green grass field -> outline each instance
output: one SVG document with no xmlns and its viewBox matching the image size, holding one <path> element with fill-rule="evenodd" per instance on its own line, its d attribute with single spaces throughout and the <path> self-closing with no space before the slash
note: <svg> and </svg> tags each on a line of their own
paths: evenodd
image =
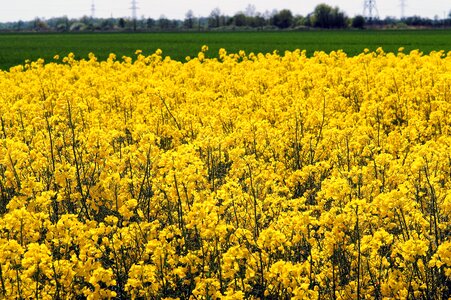
<svg viewBox="0 0 451 300">
<path fill-rule="evenodd" d="M 51 61 L 54 55 L 66 56 L 69 52 L 74 52 L 78 58 L 87 57 L 88 52 L 93 52 L 101 59 L 106 58 L 109 53 L 115 53 L 119 59 L 122 55 L 133 56 L 136 49 L 142 49 L 145 54 L 150 54 L 160 47 L 164 54 L 178 60 L 184 60 L 187 55 L 195 56 L 203 43 L 210 47 L 208 54 L 216 57 L 219 48 L 224 48 L 229 52 L 235 52 L 242 49 L 248 52 L 271 52 L 275 50 L 282 52 L 286 50 L 305 49 L 308 55 L 312 55 L 314 51 L 321 50 L 328 52 L 335 50 L 342 49 L 349 55 L 355 55 L 362 52 L 365 47 L 374 50 L 381 46 L 386 51 L 396 51 L 400 47 L 405 47 L 406 51 L 419 49 L 425 53 L 435 50 L 451 51 L 451 30 L 438 30 L 368 31 L 313 31 L 291 32 L 272 32 L 176 33 L 97 33 L 75 34 L 0 34 L 0 69 L 6 70 L 12 66 L 24 63 L 26 59 L 35 60 L 42 57 L 47 61 Z"/>
</svg>

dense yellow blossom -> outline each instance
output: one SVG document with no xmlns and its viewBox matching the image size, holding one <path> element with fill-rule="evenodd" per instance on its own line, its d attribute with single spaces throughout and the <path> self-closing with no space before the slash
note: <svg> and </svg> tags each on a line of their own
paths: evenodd
<svg viewBox="0 0 451 300">
<path fill-rule="evenodd" d="M 198 55 L 182 63 L 163 56 L 162 49 L 148 56 L 141 50 L 119 61 L 113 53 L 103 62 L 90 53 L 88 60 L 78 60 L 73 53 L 50 64 L 40 60 L 0 72 L 0 298 L 11 299 L 266 299 L 449 299 L 451 279 L 451 52 L 438 51 L 425 55 L 417 51 L 386 54 L 381 48 L 349 58 L 343 51 L 317 52 L 309 58 L 303 50 L 283 53 L 229 53 L 223 48 L 215 59 L 204 45 Z"/>
</svg>

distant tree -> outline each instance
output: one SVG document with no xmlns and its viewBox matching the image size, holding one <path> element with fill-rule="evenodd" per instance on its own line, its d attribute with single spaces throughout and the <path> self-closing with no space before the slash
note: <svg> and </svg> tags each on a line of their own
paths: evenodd
<svg viewBox="0 0 451 300">
<path fill-rule="evenodd" d="M 431 20 L 427 18 L 423 18 L 419 16 L 413 16 L 405 18 L 404 17 L 403 21 L 406 25 L 413 26 L 432 26 L 433 24 L 432 20 Z"/>
<path fill-rule="evenodd" d="M 106 31 L 113 30 L 114 28 L 115 23 L 115 19 L 111 18 L 106 18 L 108 19 L 104 19 L 100 22 L 100 26 L 102 30 Z"/>
<path fill-rule="evenodd" d="M 238 27 L 245 26 L 247 25 L 247 19 L 245 14 L 241 12 L 239 12 L 233 16 L 233 24 Z"/>
<path fill-rule="evenodd" d="M 291 27 L 294 19 L 291 11 L 287 9 L 284 9 L 279 12 L 273 15 L 272 20 L 272 24 L 277 27 L 283 29 Z"/>
<path fill-rule="evenodd" d="M 57 24 L 55 29 L 59 32 L 64 32 L 68 30 L 68 29 L 65 24 L 61 23 L 60 23 L 58 24 Z"/>
<path fill-rule="evenodd" d="M 39 18 L 35 18 L 34 22 L 33 29 L 37 31 L 45 31 L 49 29 L 49 27 L 45 20 L 43 20 Z"/>
<path fill-rule="evenodd" d="M 396 17 L 387 16 L 386 18 L 382 20 L 382 23 L 385 25 L 393 25 L 400 21 L 395 18 Z"/>
<path fill-rule="evenodd" d="M 221 12 L 219 8 L 217 7 L 211 11 L 209 18 L 209 27 L 220 27 L 221 16 Z"/>
<path fill-rule="evenodd" d="M 355 28 L 359 29 L 363 29 L 365 25 L 365 18 L 361 15 L 356 15 L 352 20 L 352 27 Z"/>
<path fill-rule="evenodd" d="M 20 19 L 17 23 L 17 30 L 20 31 L 21 31 L 24 25 L 24 22 L 21 20 Z"/>
<path fill-rule="evenodd" d="M 339 7 L 334 7 L 332 11 L 332 28 L 344 28 L 348 27 L 348 19 L 345 13 L 338 8 Z"/>
<path fill-rule="evenodd" d="M 65 22 L 65 26 L 66 30 L 69 30 L 70 25 L 70 21 L 68 17 L 67 16 L 63 16 L 63 21 Z"/>
<path fill-rule="evenodd" d="M 158 21 L 158 26 L 159 24 L 160 29 L 165 30 L 167 30 L 171 28 L 171 21 L 163 15 L 161 15 Z"/>
<path fill-rule="evenodd" d="M 315 17 L 313 13 L 311 13 L 307 15 L 304 20 L 304 26 L 311 27 L 313 27 L 313 25 Z"/>
<path fill-rule="evenodd" d="M 316 6 L 313 13 L 313 26 L 318 27 L 324 28 L 328 28 L 331 21 L 332 11 L 332 7 L 328 5 L 323 3 Z"/>
<path fill-rule="evenodd" d="M 197 30 L 200 31 L 205 28 L 209 26 L 209 21 L 210 21 L 208 17 L 198 17 L 196 22 Z"/>
<path fill-rule="evenodd" d="M 195 19 L 193 11 L 190 8 L 186 14 L 185 16 L 184 25 L 186 28 L 191 29 L 194 27 L 194 19 Z"/>
<path fill-rule="evenodd" d="M 268 22 L 272 22 L 272 17 L 279 12 L 276 10 L 271 11 L 267 10 L 265 10 L 262 15 L 263 18 Z"/>
<path fill-rule="evenodd" d="M 342 13 L 338 7 L 333 8 L 326 4 L 320 4 L 315 7 L 313 14 L 313 26 L 323 28 L 343 28 L 347 26 L 347 18 L 343 11 Z"/>
<path fill-rule="evenodd" d="M 293 27 L 306 27 L 308 22 L 308 16 L 299 15 L 295 15 L 293 19 Z"/>
<path fill-rule="evenodd" d="M 183 25 L 183 22 L 182 22 L 178 20 L 174 19 L 172 21 L 171 19 L 170 25 L 170 29 L 174 30 L 180 27 L 180 29 Z"/>
<path fill-rule="evenodd" d="M 120 28 L 122 29 L 125 28 L 126 23 L 124 18 L 120 18 L 118 22 L 119 29 Z"/>
<path fill-rule="evenodd" d="M 81 22 L 77 21 L 72 23 L 69 29 L 71 31 L 85 31 L 87 29 L 87 25 Z"/>
<path fill-rule="evenodd" d="M 249 22 L 251 27 L 262 27 L 266 25 L 267 25 L 267 21 L 261 14 L 257 13 L 257 15 L 255 17 L 251 18 Z"/>
<path fill-rule="evenodd" d="M 84 17 L 83 15 L 79 21 L 87 26 L 89 26 L 93 24 L 93 19 L 89 16 L 84 15 Z"/>
<path fill-rule="evenodd" d="M 151 18 L 147 18 L 146 23 L 146 27 L 148 30 L 153 28 L 154 27 L 156 22 L 155 21 L 155 20 Z"/>
<path fill-rule="evenodd" d="M 58 17 L 50 19 L 47 22 L 49 26 L 50 27 L 54 30 L 61 32 L 68 31 L 70 26 L 69 24 L 69 20 L 67 16 L 62 16 L 64 17 Z"/>
</svg>

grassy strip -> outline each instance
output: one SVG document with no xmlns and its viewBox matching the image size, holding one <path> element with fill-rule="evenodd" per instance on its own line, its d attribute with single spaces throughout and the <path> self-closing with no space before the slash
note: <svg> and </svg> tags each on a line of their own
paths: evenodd
<svg viewBox="0 0 451 300">
<path fill-rule="evenodd" d="M 426 53 L 435 50 L 451 51 L 451 30 L 430 30 L 418 31 L 314 31 L 292 32 L 265 32 L 179 33 L 98 33 L 76 34 L 0 34 L 0 69 L 7 69 L 12 66 L 22 64 L 26 59 L 35 60 L 41 57 L 50 62 L 55 54 L 64 56 L 71 52 L 75 53 L 78 57 L 87 57 L 89 52 L 93 52 L 101 59 L 105 59 L 109 53 L 115 53 L 118 57 L 134 55 L 135 50 L 141 49 L 148 54 L 161 47 L 165 55 L 177 60 L 184 60 L 187 55 L 193 56 L 197 54 L 201 45 L 206 44 L 210 47 L 209 56 L 216 56 L 220 48 L 224 48 L 229 52 L 236 52 L 241 49 L 251 53 L 293 50 L 298 48 L 307 50 L 307 54 L 311 55 L 318 50 L 329 52 L 333 50 L 342 49 L 349 55 L 355 55 L 362 52 L 366 48 L 373 50 L 381 46 L 386 51 L 397 51 L 399 47 L 405 47 L 406 52 L 417 48 Z"/>
</svg>

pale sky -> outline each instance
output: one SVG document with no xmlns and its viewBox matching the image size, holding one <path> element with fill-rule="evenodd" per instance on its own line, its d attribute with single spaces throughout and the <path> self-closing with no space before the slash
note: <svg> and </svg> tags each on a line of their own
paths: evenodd
<svg viewBox="0 0 451 300">
<path fill-rule="evenodd" d="M 289 9 L 295 14 L 305 15 L 313 11 L 314 7 L 321 3 L 337 6 L 344 11 L 351 17 L 363 12 L 363 0 L 354 1 L 350 0 L 323 0 L 301 1 L 297 0 L 279 1 L 262 0 L 258 1 L 234 0 L 223 1 L 211 0 L 167 0 L 163 1 L 141 0 L 136 0 L 138 8 L 137 17 L 150 17 L 156 19 L 163 15 L 171 19 L 184 19 L 186 13 L 190 8 L 196 16 L 208 16 L 212 10 L 217 7 L 225 14 L 230 16 L 239 11 L 244 11 L 248 4 L 254 5 L 257 11 L 262 13 L 276 9 L 280 10 L 285 8 Z M 116 17 L 129 17 L 131 13 L 132 0 L 0 0 L 0 22 L 23 20 L 31 20 L 37 17 L 46 19 L 65 15 L 71 18 L 77 18 L 85 15 L 90 16 L 92 3 L 94 3 L 96 17 L 106 18 L 111 16 Z M 419 15 L 425 17 L 433 18 L 437 16 L 441 19 L 451 11 L 451 0 L 405 0 L 405 16 Z M 401 17 L 401 0 L 376 0 L 376 5 L 381 18 L 388 16 Z"/>
</svg>

